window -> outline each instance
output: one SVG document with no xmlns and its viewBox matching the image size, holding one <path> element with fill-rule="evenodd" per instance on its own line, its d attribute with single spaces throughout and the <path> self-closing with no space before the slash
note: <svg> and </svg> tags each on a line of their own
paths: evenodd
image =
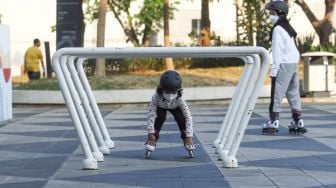
<svg viewBox="0 0 336 188">
<path fill-rule="evenodd" d="M 199 36 L 201 21 L 200 19 L 192 19 L 192 24 L 191 33 L 195 35 L 195 36 Z"/>
</svg>

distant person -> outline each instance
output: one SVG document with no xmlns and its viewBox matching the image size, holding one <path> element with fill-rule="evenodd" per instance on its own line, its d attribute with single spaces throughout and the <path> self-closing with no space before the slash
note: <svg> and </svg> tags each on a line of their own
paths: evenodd
<svg viewBox="0 0 336 188">
<path fill-rule="evenodd" d="M 279 120 L 279 114 L 281 110 L 281 104 L 282 100 L 285 95 L 291 107 L 292 116 L 292 120 L 289 126 L 289 133 L 295 133 L 302 134 L 307 132 L 302 118 L 299 85 L 298 64 L 300 57 L 300 55 L 296 45 L 296 37 L 297 33 L 289 23 L 289 21 L 286 17 L 288 13 L 288 5 L 283 1 L 272 1 L 265 6 L 270 12 L 269 20 L 272 22 L 273 26 L 270 33 L 272 56 L 272 64 L 270 74 L 272 82 L 271 85 L 271 101 L 269 107 L 269 121 L 263 125 L 262 134 L 276 134 L 280 123 Z"/>
<path fill-rule="evenodd" d="M 41 44 L 39 39 L 34 39 L 33 44 L 33 46 L 27 49 L 27 50 L 24 57 L 24 73 L 27 73 L 28 75 L 29 80 L 39 80 L 41 76 L 40 66 L 40 62 L 43 70 L 43 78 L 45 74 L 45 68 L 43 60 L 43 56 L 41 51 L 39 48 Z"/>
<path fill-rule="evenodd" d="M 195 147 L 192 140 L 193 134 L 193 130 L 192 117 L 188 106 L 185 100 L 182 96 L 182 79 L 178 72 L 172 70 L 168 70 L 163 73 L 160 78 L 160 82 L 158 87 L 155 92 L 152 98 L 148 115 L 148 124 L 147 128 L 148 132 L 148 138 L 145 145 L 147 151 L 145 156 L 150 157 L 151 153 L 155 150 L 157 140 L 159 139 L 159 134 L 162 127 L 166 119 L 167 112 L 170 112 L 173 116 L 178 125 L 183 143 L 185 147 L 189 152 L 190 157 L 193 157 L 193 152 L 192 152 Z"/>
</svg>

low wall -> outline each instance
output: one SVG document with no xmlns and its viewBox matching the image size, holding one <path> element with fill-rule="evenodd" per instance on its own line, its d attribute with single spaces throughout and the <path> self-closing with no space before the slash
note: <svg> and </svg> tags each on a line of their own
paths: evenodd
<svg viewBox="0 0 336 188">
<path fill-rule="evenodd" d="M 150 101 L 155 89 L 131 89 L 127 90 L 102 90 L 92 91 L 95 97 L 98 104 L 110 104 L 133 103 L 141 103 Z M 44 91 L 22 90 L 13 90 L 13 104 L 64 104 L 64 100 L 61 91 Z M 193 88 L 184 88 L 184 96 L 188 101 L 217 100 L 226 99 L 230 99 L 233 95 L 235 87 L 197 87 Z M 259 97 L 270 97 L 270 86 L 263 86 L 262 92 L 261 90 Z"/>
</svg>

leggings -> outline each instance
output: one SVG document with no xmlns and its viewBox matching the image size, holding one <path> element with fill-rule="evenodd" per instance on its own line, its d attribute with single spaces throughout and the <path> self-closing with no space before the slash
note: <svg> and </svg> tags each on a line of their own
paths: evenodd
<svg viewBox="0 0 336 188">
<path fill-rule="evenodd" d="M 181 134 L 181 138 L 184 140 L 186 137 L 186 127 L 185 118 L 183 114 L 181 109 L 179 107 L 174 109 L 165 109 L 158 107 L 157 106 L 156 113 L 157 111 L 157 116 L 154 123 L 155 134 L 157 141 L 159 138 L 159 133 L 166 119 L 167 111 L 169 111 L 173 116 L 178 125 Z"/>
</svg>

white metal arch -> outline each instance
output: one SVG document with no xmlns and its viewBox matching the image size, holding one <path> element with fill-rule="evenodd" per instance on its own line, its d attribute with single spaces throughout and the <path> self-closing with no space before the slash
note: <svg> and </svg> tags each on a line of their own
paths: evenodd
<svg viewBox="0 0 336 188">
<path fill-rule="evenodd" d="M 83 69 L 83 63 L 86 58 L 139 58 L 150 57 L 163 58 L 170 57 L 174 58 L 179 57 L 188 57 L 201 58 L 220 57 L 224 58 L 231 57 L 241 57 L 246 64 L 240 80 L 236 88 L 230 105 L 214 143 L 224 162 L 224 167 L 238 167 L 238 163 L 235 157 L 247 125 L 259 94 L 270 63 L 270 58 L 268 53 L 263 47 L 140 47 L 136 48 L 63 48 L 55 52 L 52 59 L 52 65 L 54 70 L 65 101 L 79 138 L 85 157 L 83 164 L 83 169 L 98 169 L 97 161 L 104 161 L 102 153 L 109 154 L 108 148 L 113 148 L 114 144 L 109 135 L 102 117 L 89 85 Z M 264 61 L 260 67 L 260 57 Z"/>
</svg>

